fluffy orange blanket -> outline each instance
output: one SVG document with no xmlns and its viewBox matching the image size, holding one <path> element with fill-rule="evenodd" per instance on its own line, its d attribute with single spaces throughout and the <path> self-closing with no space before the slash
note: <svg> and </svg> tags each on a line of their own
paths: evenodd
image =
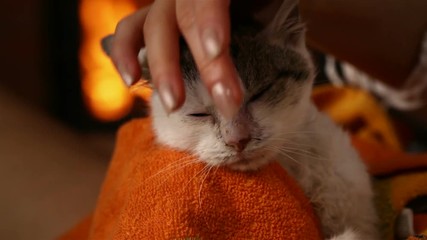
<svg viewBox="0 0 427 240">
<path fill-rule="evenodd" d="M 89 232 L 77 231 L 77 234 L 89 235 L 85 237 L 73 235 L 70 239 L 228 239 L 277 239 L 281 236 L 287 236 L 286 239 L 322 239 L 310 204 L 294 181 L 276 164 L 272 164 L 260 171 L 251 173 L 242 173 L 221 168 L 208 168 L 203 164 L 194 162 L 193 158 L 187 154 L 164 148 L 154 143 L 149 119 L 131 121 L 120 129 L 115 153 L 94 214 Z"/>
</svg>

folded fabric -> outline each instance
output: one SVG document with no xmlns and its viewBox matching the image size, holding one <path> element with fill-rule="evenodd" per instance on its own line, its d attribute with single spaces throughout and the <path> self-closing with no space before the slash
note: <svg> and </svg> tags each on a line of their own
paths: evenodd
<svg viewBox="0 0 427 240">
<path fill-rule="evenodd" d="M 397 219 L 405 207 L 413 200 L 423 196 L 427 196 L 427 153 L 410 154 L 403 152 L 399 139 L 394 129 L 393 124 L 385 111 L 372 95 L 360 89 L 344 87 L 340 88 L 324 85 L 314 89 L 312 97 L 320 111 L 327 113 L 336 123 L 344 127 L 352 136 L 353 143 L 374 179 L 377 209 L 380 216 L 380 227 L 384 239 L 394 239 L 398 225 Z M 415 212 L 415 216 L 410 225 L 414 225 L 412 230 L 419 234 L 427 234 L 427 220 L 422 214 Z M 427 209 L 427 202 L 423 202 L 425 209 Z"/>
<path fill-rule="evenodd" d="M 320 111 L 327 113 L 335 122 L 346 130 L 354 137 L 368 143 L 377 143 L 388 146 L 394 149 L 401 150 L 401 145 L 399 139 L 394 129 L 393 124 L 390 120 L 386 112 L 373 96 L 364 90 L 355 88 L 345 87 L 340 88 L 325 84 L 314 88 L 312 95 L 312 99 Z"/>
<path fill-rule="evenodd" d="M 353 143 L 358 150 L 362 158 L 366 163 L 371 173 L 375 175 L 374 180 L 374 184 L 376 196 L 376 204 L 378 213 L 380 217 L 380 222 L 379 227 L 382 233 L 384 239 L 393 239 L 396 234 L 396 229 L 399 229 L 397 219 L 405 207 L 413 200 L 419 197 L 427 196 L 427 154 L 409 154 L 396 150 L 390 148 L 386 146 L 370 142 L 365 142 L 358 139 L 353 139 Z M 412 230 L 417 234 L 427 234 L 427 219 L 420 216 L 422 215 L 414 215 L 418 217 L 411 219 L 412 225 L 415 225 Z M 427 210 L 427 201 L 422 203 Z"/>
</svg>

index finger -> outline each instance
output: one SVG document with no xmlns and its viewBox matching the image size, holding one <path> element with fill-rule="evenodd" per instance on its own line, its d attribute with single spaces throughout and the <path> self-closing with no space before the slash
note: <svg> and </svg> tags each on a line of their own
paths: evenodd
<svg viewBox="0 0 427 240">
<path fill-rule="evenodd" d="M 111 58 L 122 78 L 128 86 L 134 83 L 141 75 L 141 70 L 138 61 L 137 56 L 141 48 L 144 44 L 143 27 L 149 8 L 143 8 L 120 21 L 116 28 L 113 41 L 112 39 Z"/>
<path fill-rule="evenodd" d="M 193 55 L 203 81 L 211 94 L 216 107 L 224 117 L 229 118 L 236 114 L 239 109 L 243 99 L 243 89 L 232 61 L 229 54 L 230 32 L 229 0 L 194 0 L 192 1 L 177 1 L 177 14 L 178 24 L 186 40 Z"/>
</svg>

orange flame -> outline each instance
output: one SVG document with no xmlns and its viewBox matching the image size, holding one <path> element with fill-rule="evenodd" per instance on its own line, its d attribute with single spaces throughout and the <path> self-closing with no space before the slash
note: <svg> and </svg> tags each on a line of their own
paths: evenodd
<svg viewBox="0 0 427 240">
<path fill-rule="evenodd" d="M 83 39 L 80 51 L 80 58 L 82 73 L 82 87 L 86 102 L 92 114 L 98 119 L 104 121 L 111 121 L 118 120 L 129 112 L 132 102 L 132 97 L 120 78 L 109 59 L 103 52 L 100 45 L 100 40 L 107 35 L 114 32 L 116 25 L 120 19 L 134 11 L 136 8 L 134 1 L 112 0 L 82 0 L 80 7 L 80 17 L 83 34 Z"/>
</svg>

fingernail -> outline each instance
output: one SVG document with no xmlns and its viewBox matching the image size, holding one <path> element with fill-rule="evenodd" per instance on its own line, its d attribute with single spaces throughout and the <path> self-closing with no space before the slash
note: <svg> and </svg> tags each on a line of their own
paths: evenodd
<svg viewBox="0 0 427 240">
<path fill-rule="evenodd" d="M 202 32 L 202 37 L 203 47 L 206 55 L 209 59 L 213 59 L 217 57 L 221 52 L 221 45 L 220 40 L 218 34 L 214 29 L 210 28 L 207 29 Z"/>
<path fill-rule="evenodd" d="M 237 113 L 240 107 L 239 104 L 236 104 L 235 99 L 230 88 L 226 86 L 223 83 L 219 82 L 212 87 L 211 94 L 216 107 L 224 118 L 229 119 L 233 118 Z"/>
<path fill-rule="evenodd" d="M 122 79 L 127 86 L 129 87 L 133 84 L 134 80 L 134 79 L 131 74 L 127 71 L 125 67 L 121 66 L 118 69 Z"/>
<path fill-rule="evenodd" d="M 165 83 L 160 82 L 160 84 L 158 88 L 158 92 L 162 103 L 165 109 L 168 114 L 176 110 L 177 106 L 177 101 L 175 96 L 170 85 Z"/>
</svg>

